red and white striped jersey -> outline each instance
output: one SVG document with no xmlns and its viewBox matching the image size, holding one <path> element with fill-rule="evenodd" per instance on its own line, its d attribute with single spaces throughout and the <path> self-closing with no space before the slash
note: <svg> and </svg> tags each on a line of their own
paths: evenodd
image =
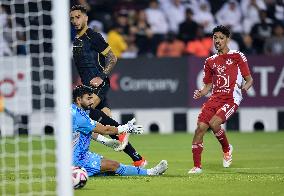
<svg viewBox="0 0 284 196">
<path fill-rule="evenodd" d="M 220 55 L 216 54 L 206 59 L 204 67 L 204 73 L 203 82 L 206 84 L 212 83 L 213 85 L 212 94 L 210 99 L 215 99 L 219 101 L 233 100 L 238 106 L 242 99 L 242 94 L 241 89 L 237 86 L 241 86 L 243 81 L 243 77 L 250 75 L 250 72 L 247 60 L 244 54 L 236 50 L 231 50 L 226 54 L 222 54 Z"/>
</svg>

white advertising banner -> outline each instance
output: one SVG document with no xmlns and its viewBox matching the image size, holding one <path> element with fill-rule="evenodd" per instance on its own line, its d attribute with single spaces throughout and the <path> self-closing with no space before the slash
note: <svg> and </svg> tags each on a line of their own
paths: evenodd
<svg viewBox="0 0 284 196">
<path fill-rule="evenodd" d="M 13 56 L 11 57 L 0 57 L 0 95 L 4 97 L 4 105 L 6 109 L 16 114 L 27 114 L 31 113 L 32 109 L 31 73 L 31 58 L 28 56 Z"/>
</svg>

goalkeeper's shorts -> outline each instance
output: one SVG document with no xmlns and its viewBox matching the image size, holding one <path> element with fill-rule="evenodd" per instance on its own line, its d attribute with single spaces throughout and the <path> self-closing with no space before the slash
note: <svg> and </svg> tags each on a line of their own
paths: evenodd
<svg viewBox="0 0 284 196">
<path fill-rule="evenodd" d="M 88 176 L 91 176 L 96 175 L 101 173 L 100 168 L 101 170 L 101 161 L 103 157 L 103 156 L 100 155 L 92 152 L 88 152 L 86 158 L 81 162 L 80 166 L 85 168 L 88 174 Z"/>
</svg>

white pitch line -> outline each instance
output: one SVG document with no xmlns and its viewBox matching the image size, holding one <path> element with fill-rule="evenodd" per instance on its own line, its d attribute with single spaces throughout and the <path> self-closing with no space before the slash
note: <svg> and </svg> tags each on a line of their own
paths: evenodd
<svg viewBox="0 0 284 196">
<path fill-rule="evenodd" d="M 228 169 L 241 169 L 239 170 L 243 169 L 245 170 L 252 169 L 277 169 L 284 168 L 284 167 L 266 167 L 256 168 L 250 167 L 252 168 L 232 168 L 234 167 Z"/>
</svg>

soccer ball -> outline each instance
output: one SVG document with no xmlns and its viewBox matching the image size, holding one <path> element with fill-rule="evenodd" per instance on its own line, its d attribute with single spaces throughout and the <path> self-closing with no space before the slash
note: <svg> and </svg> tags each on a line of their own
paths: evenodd
<svg viewBox="0 0 284 196">
<path fill-rule="evenodd" d="M 77 166 L 73 166 L 72 169 L 72 176 L 73 188 L 76 189 L 83 188 L 86 184 L 88 179 L 88 175 L 86 170 L 85 169 L 85 168 Z"/>
</svg>

